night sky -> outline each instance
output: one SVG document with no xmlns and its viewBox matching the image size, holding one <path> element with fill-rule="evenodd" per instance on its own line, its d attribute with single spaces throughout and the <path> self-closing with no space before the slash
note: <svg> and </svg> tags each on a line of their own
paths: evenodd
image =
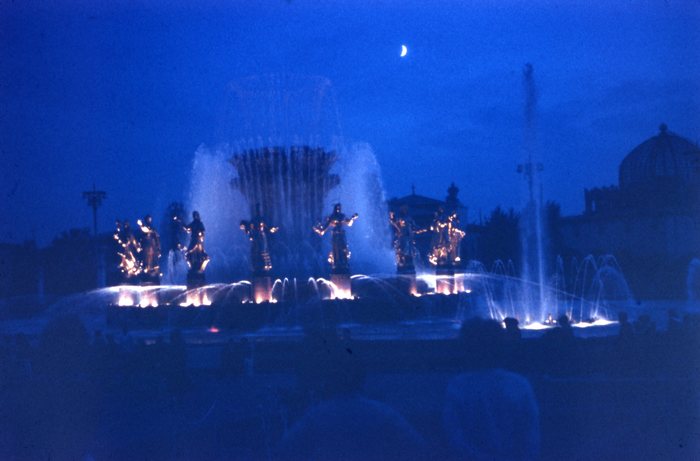
<svg viewBox="0 0 700 461">
<path fill-rule="evenodd" d="M 532 62 L 539 95 L 537 111 L 537 151 L 544 164 L 544 196 L 561 203 L 565 214 L 577 214 L 583 209 L 583 188 L 617 183 L 617 165 L 630 149 L 656 133 L 662 121 L 670 130 L 694 141 L 700 139 L 700 9 L 698 1 L 619 1 L 613 6 L 591 1 L 389 2 L 325 1 L 131 2 L 57 1 L 0 1 L 0 241 L 21 241 L 33 237 L 43 246 L 63 229 L 91 226 L 91 212 L 80 195 L 94 183 L 109 194 L 100 211 L 100 230 L 110 230 L 115 217 L 135 218 L 150 212 L 159 217 L 169 202 L 186 198 L 193 155 L 200 145 L 215 146 L 227 121 L 227 85 L 250 75 L 308 75 L 328 77 L 338 116 L 337 129 L 347 142 L 360 141 L 370 143 L 381 165 L 387 197 L 407 195 L 414 183 L 419 194 L 443 199 L 452 180 L 461 188 L 460 197 L 469 208 L 471 222 L 497 205 L 519 206 L 522 179 L 514 172 L 523 155 L 523 65 Z M 404 59 L 399 56 L 402 43 L 410 50 Z"/>
</svg>

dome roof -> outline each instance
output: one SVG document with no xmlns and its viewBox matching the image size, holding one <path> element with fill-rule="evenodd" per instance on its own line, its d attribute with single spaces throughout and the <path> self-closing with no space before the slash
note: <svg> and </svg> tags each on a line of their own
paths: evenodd
<svg viewBox="0 0 700 461">
<path fill-rule="evenodd" d="M 700 148 L 695 144 L 669 131 L 666 125 L 662 123 L 658 134 L 645 141 L 632 150 L 623 160 L 619 169 L 619 181 L 622 188 L 635 184 L 652 182 L 661 178 L 674 178 L 681 182 L 691 182 L 700 180 Z"/>
</svg>

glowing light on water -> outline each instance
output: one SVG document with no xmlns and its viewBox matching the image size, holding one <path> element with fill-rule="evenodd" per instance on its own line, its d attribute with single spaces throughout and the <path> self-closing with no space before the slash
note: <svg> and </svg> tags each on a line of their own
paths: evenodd
<svg viewBox="0 0 700 461">
<path fill-rule="evenodd" d="M 211 306 L 211 299 L 207 291 L 203 288 L 193 288 L 185 293 L 185 300 L 179 303 L 181 307 L 187 307 L 191 306 L 195 307 L 204 306 Z"/>
<path fill-rule="evenodd" d="M 532 322 L 522 327 L 522 329 L 527 330 L 534 330 L 536 331 L 549 329 L 554 327 L 550 325 L 543 324 L 539 322 Z"/>
<path fill-rule="evenodd" d="M 595 320 L 592 322 L 579 322 L 571 325 L 576 328 L 603 327 L 617 324 L 618 322 L 600 318 Z M 521 328 L 527 330 L 534 330 L 534 331 L 551 329 L 552 328 L 556 328 L 556 323 L 549 324 L 545 324 L 538 322 L 533 322 L 525 325 Z"/>
<path fill-rule="evenodd" d="M 155 292 L 151 291 L 144 291 L 140 293 L 139 306 L 143 308 L 150 307 L 158 307 L 158 298 Z"/>
<path fill-rule="evenodd" d="M 134 304 L 134 298 L 131 293 L 123 291 L 124 292 L 120 292 L 117 304 L 120 306 L 133 306 Z"/>
<path fill-rule="evenodd" d="M 161 297 L 169 292 L 176 291 L 174 292 L 184 291 L 187 287 L 180 285 L 166 285 L 142 286 L 123 285 L 103 289 L 107 293 L 112 293 L 117 294 L 116 299 L 112 302 L 119 306 L 129 307 L 129 306 L 152 307 L 157 307 L 160 303 Z"/>
<path fill-rule="evenodd" d="M 208 329 L 208 331 L 211 333 L 218 333 L 221 331 L 216 327 L 213 326 Z"/>
<path fill-rule="evenodd" d="M 331 295 L 331 299 L 355 299 L 352 295 L 351 290 L 335 288 L 334 286 L 334 288 Z"/>
<path fill-rule="evenodd" d="M 592 322 L 581 322 L 573 324 L 572 326 L 578 328 L 600 327 L 605 326 L 614 325 L 618 323 L 617 321 L 613 321 L 601 318 L 595 320 Z"/>
<path fill-rule="evenodd" d="M 210 306 L 212 302 L 210 297 L 206 290 L 202 288 L 189 290 L 185 294 L 185 300 L 179 303 L 180 306 L 185 307 L 189 307 Z"/>
<path fill-rule="evenodd" d="M 435 274 L 423 273 L 424 274 L 419 274 L 415 277 L 422 281 L 427 285 L 429 289 L 434 290 L 435 290 L 436 285 L 437 281 L 437 277 Z"/>
</svg>

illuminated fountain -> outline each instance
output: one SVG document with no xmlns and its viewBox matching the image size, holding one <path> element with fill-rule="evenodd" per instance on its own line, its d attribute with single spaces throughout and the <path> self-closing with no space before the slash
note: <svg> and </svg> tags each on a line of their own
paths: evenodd
<svg viewBox="0 0 700 461">
<path fill-rule="evenodd" d="M 557 270 L 545 287 L 546 296 L 542 305 L 543 316 L 529 316 L 528 312 L 536 312 L 529 309 L 527 303 L 529 299 L 523 285 L 529 283 L 531 292 L 539 290 L 539 286 L 520 277 L 511 261 L 507 263 L 498 260 L 490 271 L 479 262 L 471 262 L 463 279 L 465 289 L 475 293 L 480 305 L 473 309 L 480 315 L 499 320 L 509 317 L 516 318 L 527 328 L 534 328 L 547 324 L 553 325 L 559 316 L 565 315 L 576 325 L 590 324 L 614 317 L 614 311 L 632 309 L 635 303 L 623 274 L 614 256 L 607 255 L 597 258 L 590 255 L 580 261 L 573 259 L 566 267 L 562 259 L 558 259 Z"/>
<path fill-rule="evenodd" d="M 322 215 L 324 202 L 330 190 L 339 184 L 339 176 L 329 173 L 336 159 L 336 153 L 306 146 L 269 147 L 235 153 L 231 160 L 238 176 L 231 183 L 244 197 L 249 207 L 251 216 L 263 216 L 279 230 L 270 244 L 270 256 L 274 261 L 275 269 L 288 276 L 307 276 L 321 272 L 321 241 L 313 234 L 312 229 Z"/>
<path fill-rule="evenodd" d="M 576 322 L 590 322 L 600 317 L 601 299 L 590 294 L 591 287 L 612 279 L 616 269 L 612 263 L 585 259 L 579 267 L 585 275 L 566 275 L 563 268 L 549 284 L 545 279 L 544 266 L 527 263 L 520 277 L 511 265 L 499 263 L 489 272 L 479 263 L 464 264 L 459 251 L 464 234 L 454 209 L 438 210 L 430 229 L 418 230 L 405 212 L 389 217 L 376 158 L 367 143 L 341 143 L 329 83 L 323 79 L 271 79 L 246 79 L 232 85 L 237 116 L 242 118 L 229 124 L 242 130 L 215 148 L 200 147 L 195 153 L 187 209 L 198 211 L 207 221 L 207 253 L 203 248 L 203 229 L 189 224 L 192 237 L 188 250 L 190 267 L 207 268 L 207 279 L 218 283 L 188 283 L 188 287 L 123 287 L 116 291 L 112 309 L 127 308 L 140 312 L 187 310 L 207 327 L 254 330 L 270 325 L 290 329 L 322 317 L 325 324 L 337 327 L 365 323 L 394 325 L 431 324 L 446 325 L 450 332 L 471 316 L 496 319 L 518 318 L 523 325 L 541 325 L 547 317 L 565 313 Z M 416 275 L 414 233 L 431 232 L 433 244 L 428 258 L 436 272 Z M 530 155 L 522 168 L 528 180 L 530 210 L 540 209 L 536 163 Z M 524 235 L 527 242 L 541 242 L 526 248 L 526 260 L 543 261 L 541 224 L 525 219 L 534 230 Z M 339 203 L 356 214 L 346 218 L 341 212 Z M 390 226 L 396 230 L 392 252 Z M 334 212 L 323 220 L 324 211 L 332 207 Z M 321 239 L 326 230 L 332 233 L 332 239 Z M 528 101 L 531 118 L 535 100 Z M 351 248 L 353 276 L 348 264 Z M 344 226 L 354 225 L 346 237 Z M 329 254 L 330 272 L 324 261 Z"/>
<path fill-rule="evenodd" d="M 523 174 L 526 186 L 525 201 L 520 220 L 520 227 L 522 254 L 522 277 L 524 281 L 521 290 L 523 295 L 522 306 L 528 310 L 520 315 L 538 321 L 544 321 L 546 314 L 546 269 L 545 264 L 546 254 L 543 218 L 543 204 L 541 174 L 543 166 L 539 160 L 536 136 L 537 131 L 536 122 L 537 91 L 535 84 L 532 64 L 526 64 L 523 74 L 523 86 L 525 95 L 524 108 L 524 127 L 523 144 L 524 162 L 518 166 L 518 172 Z"/>
<path fill-rule="evenodd" d="M 380 167 L 370 146 L 365 143 L 343 141 L 333 89 L 326 78 L 289 75 L 268 75 L 245 78 L 231 82 L 227 96 L 227 113 L 219 134 L 221 143 L 211 147 L 202 146 L 195 152 L 186 207 L 200 212 L 207 220 L 207 249 L 212 261 L 207 269 L 208 279 L 220 282 L 248 278 L 251 265 L 248 236 L 235 230 L 241 223 L 256 215 L 256 208 L 278 232 L 269 238 L 269 250 L 273 267 L 270 276 L 306 279 L 326 274 L 325 256 L 329 245 L 313 232 L 313 226 L 323 218 L 325 210 L 338 202 L 362 216 L 347 240 L 353 251 L 353 269 L 365 273 L 388 273 L 392 271 L 391 239 L 387 219 L 388 212 L 381 180 Z"/>
</svg>

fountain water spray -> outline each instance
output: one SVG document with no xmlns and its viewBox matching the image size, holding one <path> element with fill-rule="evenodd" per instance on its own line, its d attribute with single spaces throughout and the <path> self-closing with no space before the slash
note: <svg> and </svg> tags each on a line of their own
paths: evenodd
<svg viewBox="0 0 700 461">
<path fill-rule="evenodd" d="M 523 163 L 518 166 L 518 172 L 523 174 L 526 186 L 525 202 L 520 220 L 520 227 L 522 251 L 522 277 L 525 282 L 523 286 L 525 317 L 527 321 L 542 321 L 547 314 L 546 271 L 546 254 L 543 218 L 543 200 L 542 185 L 540 176 L 543 166 L 538 157 L 536 135 L 537 131 L 536 122 L 537 90 L 535 84 L 532 65 L 527 63 L 523 73 L 523 84 L 525 96 L 524 113 Z"/>
<path fill-rule="evenodd" d="M 371 147 L 365 143 L 350 144 L 343 141 L 332 87 L 326 78 L 289 75 L 247 77 L 231 83 L 226 126 L 222 132 L 225 142 L 213 149 L 202 146 L 197 150 L 193 164 L 188 209 L 199 211 L 207 228 L 206 246 L 212 260 L 208 272 L 210 279 L 220 281 L 240 278 L 249 272 L 248 245 L 238 228 L 239 222 L 252 218 L 258 205 L 261 213 L 271 226 L 279 226 L 279 232 L 270 239 L 273 275 L 293 277 L 319 276 L 326 272 L 323 244 L 311 229 L 329 212 L 333 203 L 342 203 L 347 210 L 357 211 L 360 215 L 357 227 L 349 236 L 353 270 L 368 273 L 391 272 L 393 258 L 380 170 Z"/>
</svg>

